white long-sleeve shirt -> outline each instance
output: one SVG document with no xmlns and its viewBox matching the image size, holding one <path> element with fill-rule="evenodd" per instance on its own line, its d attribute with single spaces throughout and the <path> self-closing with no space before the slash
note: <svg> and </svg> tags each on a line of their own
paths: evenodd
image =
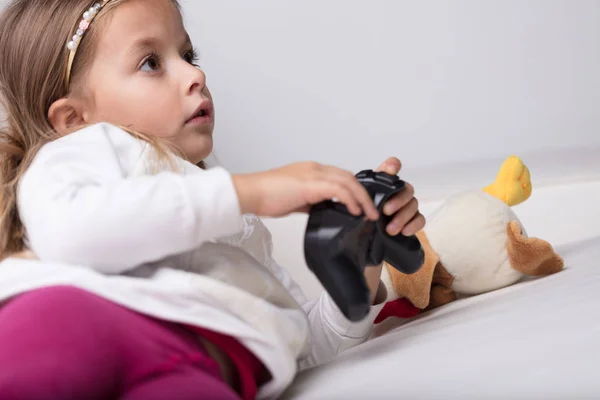
<svg viewBox="0 0 600 400">
<path fill-rule="evenodd" d="M 18 193 L 18 211 L 26 229 L 27 244 L 40 260 L 7 259 L 0 264 L 0 301 L 26 291 L 50 285 L 70 284 L 84 289 L 136 311 L 167 320 L 196 325 L 235 337 L 257 356 L 269 370 L 273 379 L 259 389 L 258 398 L 278 397 L 291 382 L 297 371 L 328 361 L 344 350 L 368 340 L 375 317 L 383 305 L 381 300 L 364 321 L 352 323 L 343 316 L 326 292 L 316 300 L 308 301 L 300 288 L 272 257 L 271 235 L 258 217 L 241 214 L 238 198 L 229 173 L 220 166 L 204 170 L 175 156 L 176 169 L 156 158 L 157 154 L 150 145 L 109 124 L 97 124 L 53 141 L 42 148 L 20 181 Z"/>
</svg>

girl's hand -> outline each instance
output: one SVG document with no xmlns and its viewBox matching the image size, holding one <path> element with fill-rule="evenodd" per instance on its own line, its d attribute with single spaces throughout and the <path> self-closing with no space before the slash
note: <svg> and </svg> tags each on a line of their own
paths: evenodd
<svg viewBox="0 0 600 400">
<path fill-rule="evenodd" d="M 346 206 L 351 214 L 356 216 L 364 213 L 368 219 L 378 220 L 379 214 L 369 194 L 352 173 L 332 166 L 327 166 L 312 162 L 301 162 L 271 170 L 252 174 L 234 175 L 233 179 L 239 198 L 242 213 L 252 213 L 260 216 L 279 217 L 295 212 L 308 212 L 311 206 L 322 201 L 335 199 Z"/>
<path fill-rule="evenodd" d="M 395 215 L 385 229 L 392 237 L 401 233 L 406 236 L 412 236 L 425 227 L 425 218 L 419 211 L 418 201 L 414 196 L 414 187 L 408 183 L 406 183 L 405 189 L 387 201 L 383 208 L 383 213 L 388 216 Z M 401 169 L 401 164 L 400 160 L 394 157 L 390 157 L 376 169 L 379 171 L 385 172 L 391 175 L 397 175 Z"/>
</svg>

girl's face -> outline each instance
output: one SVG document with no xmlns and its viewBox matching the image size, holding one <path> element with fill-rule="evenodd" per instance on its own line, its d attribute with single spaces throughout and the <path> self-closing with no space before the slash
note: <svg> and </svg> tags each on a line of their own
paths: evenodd
<svg viewBox="0 0 600 400">
<path fill-rule="evenodd" d="M 84 117 L 88 123 L 106 122 L 127 127 L 144 134 L 165 139 L 174 145 L 188 161 L 196 164 L 210 154 L 213 144 L 214 113 L 212 99 L 206 84 L 205 74 L 195 65 L 194 50 L 184 27 L 180 13 L 170 0 L 129 0 L 116 8 L 106 21 L 104 29 L 100 34 L 96 52 L 87 78 L 86 111 Z"/>
</svg>

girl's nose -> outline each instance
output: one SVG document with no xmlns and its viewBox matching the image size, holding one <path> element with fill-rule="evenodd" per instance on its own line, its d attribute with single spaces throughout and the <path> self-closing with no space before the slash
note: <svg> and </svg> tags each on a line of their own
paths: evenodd
<svg viewBox="0 0 600 400">
<path fill-rule="evenodd" d="M 202 70 L 197 67 L 188 64 L 187 72 L 188 74 L 188 81 L 186 85 L 187 89 L 186 88 L 187 94 L 191 94 L 196 91 L 200 92 L 204 91 L 206 84 L 206 75 Z"/>
</svg>

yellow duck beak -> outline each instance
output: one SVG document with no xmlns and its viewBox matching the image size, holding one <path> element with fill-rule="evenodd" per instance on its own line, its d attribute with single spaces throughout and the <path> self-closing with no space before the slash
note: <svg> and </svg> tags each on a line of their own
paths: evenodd
<svg viewBox="0 0 600 400">
<path fill-rule="evenodd" d="M 528 168 L 518 156 L 511 156 L 506 159 L 502 165 L 495 181 L 490 185 L 482 189 L 487 193 L 501 200 L 509 206 L 513 206 L 521 203 L 528 199 L 532 192 L 532 187 L 530 173 Z"/>
</svg>

